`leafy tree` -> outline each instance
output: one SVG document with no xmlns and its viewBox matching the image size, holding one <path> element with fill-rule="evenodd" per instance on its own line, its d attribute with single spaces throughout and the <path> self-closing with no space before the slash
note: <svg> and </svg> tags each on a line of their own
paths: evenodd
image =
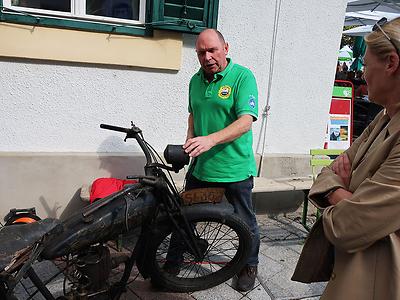
<svg viewBox="0 0 400 300">
<path fill-rule="evenodd" d="M 354 44 L 355 38 L 355 36 L 342 35 L 340 47 L 340 49 L 346 45 L 349 45 L 351 48 Z M 343 27 L 343 31 L 357 27 L 359 26 L 357 25 L 351 25 L 349 26 L 345 26 Z"/>
</svg>

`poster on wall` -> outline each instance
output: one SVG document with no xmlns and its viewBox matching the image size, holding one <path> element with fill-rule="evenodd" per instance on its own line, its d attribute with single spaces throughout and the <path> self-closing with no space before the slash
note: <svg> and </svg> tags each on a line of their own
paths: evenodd
<svg viewBox="0 0 400 300">
<path fill-rule="evenodd" d="M 325 149 L 346 149 L 350 146 L 352 138 L 352 127 L 353 93 L 353 87 L 351 82 L 343 81 L 335 81 L 329 114 L 329 118 L 327 123 L 327 127 L 324 146 Z M 343 86 L 337 86 L 337 84 L 345 85 Z"/>
<path fill-rule="evenodd" d="M 327 138 L 327 149 L 346 149 L 349 147 L 350 143 L 349 133 L 350 129 L 350 119 L 349 115 L 335 114 L 331 114 L 329 118 L 328 124 L 327 129 L 328 127 L 327 135 L 329 135 Z"/>
</svg>

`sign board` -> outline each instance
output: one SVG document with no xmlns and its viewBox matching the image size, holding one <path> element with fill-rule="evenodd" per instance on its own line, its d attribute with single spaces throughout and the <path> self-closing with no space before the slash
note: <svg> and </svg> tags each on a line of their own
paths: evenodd
<svg viewBox="0 0 400 300">
<path fill-rule="evenodd" d="M 348 81 L 336 81 L 333 90 L 326 133 L 324 147 L 326 149 L 346 149 L 350 146 L 352 138 L 353 103 L 353 90 L 354 88 L 352 83 Z"/>
</svg>

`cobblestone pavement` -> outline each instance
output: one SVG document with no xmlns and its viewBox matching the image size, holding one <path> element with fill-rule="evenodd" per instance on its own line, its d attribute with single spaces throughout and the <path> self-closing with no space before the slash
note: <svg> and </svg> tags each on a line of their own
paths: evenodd
<svg viewBox="0 0 400 300">
<path fill-rule="evenodd" d="M 181 299 L 211 300 L 228 299 L 234 300 L 239 299 L 261 299 L 265 300 L 276 299 L 300 299 L 317 300 L 325 287 L 324 283 L 303 284 L 290 280 L 305 239 L 307 233 L 300 223 L 300 215 L 298 212 L 285 215 L 272 216 L 262 215 L 257 216 L 260 229 L 261 244 L 260 249 L 258 274 L 255 288 L 245 293 L 238 292 L 231 287 L 231 280 L 211 289 L 192 293 L 173 293 L 161 292 L 153 288 L 149 280 L 144 280 L 139 274 L 136 279 L 129 284 L 128 289 L 122 298 L 132 300 L 138 299 L 147 300 L 160 299 L 164 300 Z M 52 262 L 41 262 L 38 275 L 45 280 L 55 275 L 58 269 Z M 30 294 L 34 293 L 35 289 L 28 279 L 19 286 L 17 295 L 18 299 L 28 299 Z M 63 276 L 58 274 L 52 282 L 47 285 L 51 292 L 59 297 L 62 293 Z M 31 299 L 45 299 L 41 296 L 36 294 Z M 133 270 L 132 279 L 136 277 L 138 270 Z"/>
</svg>

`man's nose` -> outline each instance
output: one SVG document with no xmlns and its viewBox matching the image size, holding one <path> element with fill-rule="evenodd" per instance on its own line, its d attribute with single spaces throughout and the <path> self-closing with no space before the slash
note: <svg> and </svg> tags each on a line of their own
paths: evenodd
<svg viewBox="0 0 400 300">
<path fill-rule="evenodd" d="M 212 59 L 212 54 L 210 52 L 206 52 L 206 60 L 209 61 Z"/>
</svg>

